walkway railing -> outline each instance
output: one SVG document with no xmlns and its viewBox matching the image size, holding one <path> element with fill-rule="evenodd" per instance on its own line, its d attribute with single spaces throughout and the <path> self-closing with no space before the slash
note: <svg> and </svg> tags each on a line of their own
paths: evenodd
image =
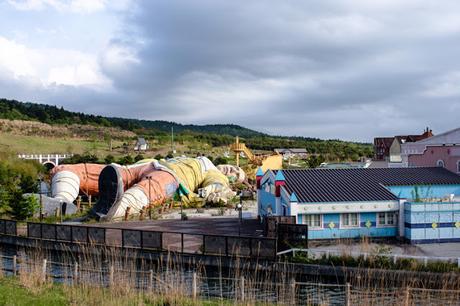
<svg viewBox="0 0 460 306">
<path fill-rule="evenodd" d="M 297 248 L 291 248 L 291 249 L 283 251 L 277 253 L 278 256 L 283 255 L 291 254 L 294 256 L 298 253 L 308 254 L 309 257 L 319 258 L 323 256 L 327 257 L 334 256 L 351 256 L 355 258 L 362 257 L 365 259 L 369 257 L 373 257 L 377 256 L 382 257 L 386 257 L 390 259 L 395 263 L 396 263 L 398 259 L 413 259 L 426 265 L 430 262 L 444 262 L 457 264 L 460 269 L 460 257 L 446 257 L 424 256 L 411 255 L 399 254 L 381 254 L 361 252 L 345 251 L 347 252 L 324 250 L 305 249 Z"/>
<path fill-rule="evenodd" d="M 43 159 L 53 159 L 53 160 L 57 158 L 59 159 L 63 159 L 68 158 L 73 156 L 73 154 L 67 153 L 65 154 L 53 153 L 51 154 L 18 154 L 18 158 L 23 159 L 32 159 L 36 160 Z"/>
<path fill-rule="evenodd" d="M 175 252 L 185 254 L 213 255 L 269 259 L 276 259 L 277 240 L 273 238 L 224 235 L 201 234 L 165 231 L 139 230 L 108 227 L 84 225 L 62 224 L 52 224 L 28 222 L 26 236 L 31 239 L 69 243 L 110 246 L 148 251 Z M 18 236 L 16 221 L 8 220 L 0 220 L 0 235 L 7 235 Z"/>
</svg>

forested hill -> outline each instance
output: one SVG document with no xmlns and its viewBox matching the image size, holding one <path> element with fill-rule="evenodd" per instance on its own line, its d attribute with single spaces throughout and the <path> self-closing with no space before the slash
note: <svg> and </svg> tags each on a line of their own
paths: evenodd
<svg viewBox="0 0 460 306">
<path fill-rule="evenodd" d="M 191 125 L 184 125 L 179 123 L 157 120 L 144 120 L 109 117 L 90 115 L 79 112 L 74 112 L 68 111 L 63 108 L 44 104 L 26 103 L 13 100 L 0 99 L 0 118 L 7 119 L 32 120 L 50 124 L 69 124 L 73 123 L 80 124 L 87 124 L 119 127 L 126 130 L 147 129 L 152 129 L 166 132 L 170 132 L 172 126 L 175 132 L 190 131 L 201 133 L 212 133 L 224 135 L 247 137 L 264 136 L 264 134 L 247 128 L 232 124 Z"/>
<path fill-rule="evenodd" d="M 206 142 L 214 146 L 228 145 L 234 141 L 234 136 L 240 136 L 245 143 L 252 149 L 267 150 L 272 150 L 276 148 L 306 148 L 309 153 L 325 154 L 330 160 L 356 160 L 363 156 L 372 156 L 373 150 L 370 144 L 359 143 L 336 140 L 321 140 L 316 138 L 275 136 L 265 134 L 247 128 L 232 124 L 192 125 L 187 125 L 171 122 L 155 120 L 143 120 L 106 117 L 68 111 L 63 108 L 49 105 L 30 103 L 25 103 L 13 100 L 0 99 L 0 119 L 8 119 L 31 120 L 51 124 L 85 124 L 110 127 L 117 127 L 134 132 L 147 138 L 152 138 L 169 135 L 172 126 L 178 140 L 192 137 L 197 140 Z"/>
</svg>

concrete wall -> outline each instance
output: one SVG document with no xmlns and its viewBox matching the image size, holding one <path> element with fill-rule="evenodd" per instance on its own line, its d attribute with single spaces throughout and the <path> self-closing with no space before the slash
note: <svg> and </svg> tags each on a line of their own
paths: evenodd
<svg viewBox="0 0 460 306">
<path fill-rule="evenodd" d="M 390 163 L 400 163 L 402 162 L 401 153 L 401 146 L 398 140 L 395 138 L 389 150 L 389 152 L 390 158 L 389 156 Z"/>
<path fill-rule="evenodd" d="M 421 203 L 415 203 L 407 202 L 405 206 L 405 237 L 412 243 L 456 242 L 460 242 L 460 202 L 443 202 Z"/>
</svg>

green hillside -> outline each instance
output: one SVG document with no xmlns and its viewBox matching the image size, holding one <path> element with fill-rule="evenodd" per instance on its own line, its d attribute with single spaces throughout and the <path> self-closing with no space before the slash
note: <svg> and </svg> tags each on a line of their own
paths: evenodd
<svg viewBox="0 0 460 306">
<path fill-rule="evenodd" d="M 156 120 L 142 120 L 99 116 L 77 112 L 68 111 L 61 107 L 42 104 L 26 103 L 13 100 L 0 99 L 0 119 L 36 121 L 53 125 L 59 124 L 64 125 L 75 124 L 90 125 L 111 128 L 118 128 L 132 132 L 148 139 L 153 140 L 160 145 L 168 145 L 170 136 L 171 128 L 174 128 L 175 141 L 179 144 L 188 144 L 192 143 L 207 144 L 213 147 L 226 146 L 234 142 L 234 136 L 240 136 L 242 141 L 252 149 L 270 151 L 276 148 L 305 148 L 311 153 L 324 155 L 327 160 L 337 161 L 356 160 L 364 156 L 373 156 L 372 148 L 370 144 L 350 142 L 335 140 L 324 140 L 306 137 L 297 137 L 275 136 L 269 135 L 236 125 L 231 124 L 186 125 L 178 123 Z"/>
<path fill-rule="evenodd" d="M 0 118 L 5 119 L 35 120 L 41 122 L 51 124 L 93 124 L 97 125 L 119 127 L 123 129 L 130 130 L 146 129 L 166 132 L 170 132 L 173 126 L 175 132 L 190 131 L 202 133 L 212 133 L 245 137 L 261 136 L 265 134 L 232 124 L 191 125 L 184 125 L 179 123 L 157 120 L 150 121 L 146 120 L 131 119 L 112 117 L 106 117 L 68 111 L 60 107 L 42 104 L 29 103 L 25 103 L 13 100 L 0 99 Z"/>
</svg>

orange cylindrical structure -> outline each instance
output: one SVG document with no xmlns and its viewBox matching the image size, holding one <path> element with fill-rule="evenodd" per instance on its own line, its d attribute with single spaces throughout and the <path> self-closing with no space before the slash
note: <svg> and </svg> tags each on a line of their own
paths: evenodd
<svg viewBox="0 0 460 306">
<path fill-rule="evenodd" d="M 138 183 L 133 186 L 141 189 L 146 195 L 150 204 L 154 205 L 163 203 L 167 199 L 173 196 L 175 192 L 178 187 L 178 183 L 173 175 L 166 171 L 153 169 L 151 171 L 145 172 L 141 179 Z"/>
<path fill-rule="evenodd" d="M 73 202 L 80 192 L 87 195 L 96 196 L 99 194 L 98 178 L 105 165 L 95 164 L 77 164 L 73 165 L 61 165 L 54 168 L 51 172 L 52 177 L 51 181 L 52 189 L 52 196 L 63 200 L 67 202 Z"/>
<path fill-rule="evenodd" d="M 98 202 L 94 208 L 94 213 L 105 220 L 109 220 L 123 217 L 128 207 L 130 208 L 130 213 L 137 214 L 144 208 L 162 203 L 167 199 L 173 196 L 178 186 L 176 179 L 170 172 L 155 168 L 153 163 L 148 163 L 127 167 L 123 167 L 113 164 L 106 167 L 102 172 L 99 179 L 100 197 Z"/>
</svg>

